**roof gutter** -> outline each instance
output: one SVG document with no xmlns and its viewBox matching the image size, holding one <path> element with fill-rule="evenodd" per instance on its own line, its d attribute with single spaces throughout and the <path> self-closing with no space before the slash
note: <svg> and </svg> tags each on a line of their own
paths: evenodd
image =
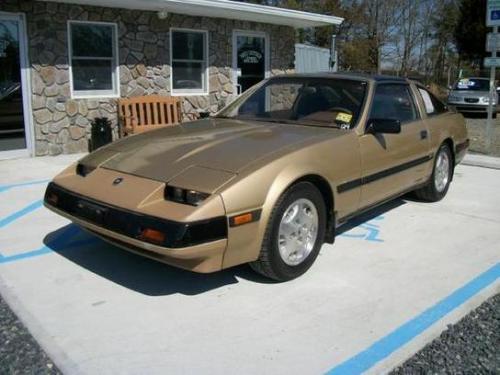
<svg viewBox="0 0 500 375">
<path fill-rule="evenodd" d="M 61 3 L 68 3 L 97 6 L 143 10 L 158 11 L 164 11 L 195 16 L 200 16 L 233 19 L 281 25 L 297 28 L 339 25 L 343 22 L 343 18 L 338 17 L 283 8 L 239 2 L 227 0 L 52 0 Z"/>
</svg>

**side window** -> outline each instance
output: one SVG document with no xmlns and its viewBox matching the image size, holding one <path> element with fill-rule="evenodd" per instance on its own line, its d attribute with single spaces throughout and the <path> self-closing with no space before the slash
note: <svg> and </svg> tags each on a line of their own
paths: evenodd
<svg viewBox="0 0 500 375">
<path fill-rule="evenodd" d="M 438 99 L 431 93 L 427 90 L 421 87 L 418 87 L 418 90 L 421 96 L 424 103 L 426 112 L 428 116 L 436 115 L 447 112 L 447 107 Z"/>
<path fill-rule="evenodd" d="M 404 84 L 379 84 L 376 88 L 371 111 L 371 118 L 384 119 L 389 119 L 398 120 L 402 123 L 414 121 L 418 117 L 415 105 L 409 90 L 409 86 Z"/>
<path fill-rule="evenodd" d="M 208 32 L 201 30 L 177 29 L 171 29 L 170 35 L 171 51 L 171 82 L 172 94 L 176 95 L 197 94 L 201 95 L 208 94 Z"/>
</svg>

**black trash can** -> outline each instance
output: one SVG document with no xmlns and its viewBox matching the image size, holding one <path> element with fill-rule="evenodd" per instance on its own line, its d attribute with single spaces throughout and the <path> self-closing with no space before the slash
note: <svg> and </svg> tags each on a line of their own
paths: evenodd
<svg viewBox="0 0 500 375">
<path fill-rule="evenodd" d="M 103 146 L 112 142 L 112 135 L 111 122 L 105 116 L 100 118 L 96 118 L 92 121 L 91 126 L 91 137 L 89 147 L 89 151 L 94 151 Z"/>
</svg>

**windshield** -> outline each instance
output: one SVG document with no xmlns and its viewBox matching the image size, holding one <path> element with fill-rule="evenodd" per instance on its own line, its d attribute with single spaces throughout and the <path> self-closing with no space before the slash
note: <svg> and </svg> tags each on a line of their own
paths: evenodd
<svg viewBox="0 0 500 375">
<path fill-rule="evenodd" d="M 318 126 L 325 126 L 352 127 L 356 122 L 360 114 L 364 101 L 367 82 L 344 79 L 320 78 L 299 78 L 281 77 L 271 79 L 252 89 L 219 113 L 217 117 L 273 122 Z"/>
<path fill-rule="evenodd" d="M 465 78 L 460 80 L 455 84 L 453 89 L 456 90 L 463 90 L 484 91 L 489 91 L 489 87 L 490 87 L 488 79 Z"/>
</svg>

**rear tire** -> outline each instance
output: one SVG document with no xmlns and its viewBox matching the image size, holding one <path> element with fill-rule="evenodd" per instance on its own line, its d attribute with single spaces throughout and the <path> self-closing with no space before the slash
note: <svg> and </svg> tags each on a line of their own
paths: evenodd
<svg viewBox="0 0 500 375">
<path fill-rule="evenodd" d="M 442 144 L 436 154 L 434 162 L 433 172 L 430 179 L 426 185 L 420 189 L 416 190 L 415 194 L 419 199 L 430 202 L 437 202 L 444 198 L 448 190 L 452 179 L 454 167 L 452 154 L 448 144 Z"/>
<path fill-rule="evenodd" d="M 300 182 L 288 189 L 279 199 L 272 211 L 264 236 L 261 250 L 258 260 L 249 264 L 253 270 L 269 278 L 279 281 L 287 281 L 298 277 L 307 271 L 313 264 L 324 242 L 326 223 L 326 209 L 324 200 L 318 189 L 312 184 L 308 182 Z"/>
</svg>

